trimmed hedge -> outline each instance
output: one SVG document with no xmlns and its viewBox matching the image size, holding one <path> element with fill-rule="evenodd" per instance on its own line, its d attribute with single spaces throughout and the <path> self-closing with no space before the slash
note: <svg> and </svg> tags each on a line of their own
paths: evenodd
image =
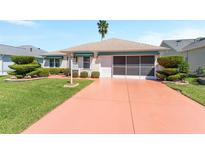
<svg viewBox="0 0 205 154">
<path fill-rule="evenodd" d="M 36 59 L 34 57 L 30 56 L 11 56 L 11 60 L 16 64 L 27 64 L 31 63 Z"/>
<path fill-rule="evenodd" d="M 167 75 L 173 75 L 179 73 L 179 69 L 177 68 L 164 68 L 162 72 Z"/>
<path fill-rule="evenodd" d="M 84 71 L 80 72 L 80 77 L 83 78 L 87 78 L 88 76 L 88 72 L 87 71 Z"/>
<path fill-rule="evenodd" d="M 182 56 L 167 56 L 165 57 L 159 57 L 157 60 L 159 64 L 160 65 L 166 68 L 177 68 L 179 64 L 181 64 L 184 60 Z"/>
<path fill-rule="evenodd" d="M 169 81 L 177 81 L 181 79 L 181 76 L 179 72 L 178 74 L 172 75 L 167 77 L 166 79 Z"/>
<path fill-rule="evenodd" d="M 66 69 L 62 68 L 45 68 L 48 69 L 49 73 L 53 75 L 57 75 L 61 73 L 64 73 L 64 70 Z"/>
<path fill-rule="evenodd" d="M 17 80 L 18 79 L 21 79 L 25 76 L 21 75 L 16 75 Z"/>
<path fill-rule="evenodd" d="M 161 80 L 165 80 L 167 76 L 163 74 L 161 74 L 157 72 L 156 74 L 157 78 Z"/>
<path fill-rule="evenodd" d="M 49 76 L 49 72 L 48 69 L 44 68 L 40 68 L 36 69 L 36 70 L 31 72 L 26 75 L 28 75 L 32 77 L 36 75 L 40 77 L 48 77 Z"/>
<path fill-rule="evenodd" d="M 100 76 L 100 72 L 98 71 L 94 71 L 92 72 L 91 73 L 91 78 L 99 78 Z"/>
<path fill-rule="evenodd" d="M 34 63 L 26 64 L 17 64 L 9 65 L 9 68 L 13 69 L 14 71 L 15 69 L 15 74 L 19 75 L 23 75 L 24 77 L 27 73 L 31 72 L 37 68 L 41 67 L 40 66 L 40 64 L 33 62 Z"/>
<path fill-rule="evenodd" d="M 164 68 L 160 71 L 159 72 L 158 70 L 156 75 L 158 78 L 159 79 L 171 81 L 175 81 L 182 80 L 187 77 L 189 69 L 189 66 L 187 62 L 185 62 L 183 57 L 181 56 L 168 56 L 166 57 L 160 57 L 157 59 L 158 63 Z"/>
<path fill-rule="evenodd" d="M 187 62 L 183 61 L 182 63 L 178 65 L 179 71 L 179 72 L 188 74 L 189 72 L 189 64 Z"/>
</svg>

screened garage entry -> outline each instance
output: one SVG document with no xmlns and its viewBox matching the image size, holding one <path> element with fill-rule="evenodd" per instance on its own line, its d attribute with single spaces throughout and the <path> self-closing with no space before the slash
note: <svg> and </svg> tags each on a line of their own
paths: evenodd
<svg viewBox="0 0 205 154">
<path fill-rule="evenodd" d="M 149 55 L 150 56 L 146 55 L 148 56 L 113 56 L 113 77 L 117 76 L 128 77 L 154 77 L 155 75 L 155 56 Z"/>
</svg>

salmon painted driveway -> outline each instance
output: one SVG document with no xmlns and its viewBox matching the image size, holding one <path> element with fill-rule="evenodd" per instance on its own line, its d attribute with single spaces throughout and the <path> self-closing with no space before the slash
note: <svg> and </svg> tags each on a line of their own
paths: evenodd
<svg viewBox="0 0 205 154">
<path fill-rule="evenodd" d="M 160 82 L 148 80 L 137 80 L 115 79 L 101 79 L 95 81 L 90 85 L 81 91 L 61 105 L 56 108 L 26 130 L 22 133 L 30 134 L 35 133 L 78 133 L 118 133 L 122 134 L 145 133 L 205 133 L 205 108 L 197 103 L 175 91 Z"/>
</svg>

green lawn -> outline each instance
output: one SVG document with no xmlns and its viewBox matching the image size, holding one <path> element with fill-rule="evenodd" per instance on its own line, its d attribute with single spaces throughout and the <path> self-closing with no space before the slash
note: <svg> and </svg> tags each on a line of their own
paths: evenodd
<svg viewBox="0 0 205 154">
<path fill-rule="evenodd" d="M 19 133 L 21 132 L 44 115 L 66 100 L 79 91 L 83 88 L 90 84 L 93 81 L 87 80 L 79 80 L 79 86 L 71 89 L 67 88 L 62 87 L 67 81 L 63 79 L 45 79 L 33 81 L 21 82 L 16 83 L 6 82 L 3 79 L 6 77 L 0 77 L 0 133 Z"/>
<path fill-rule="evenodd" d="M 190 84 L 186 85 L 182 85 L 170 84 L 172 83 L 166 84 L 170 87 L 174 89 L 178 90 L 183 94 L 191 98 L 201 104 L 205 106 L 205 85 L 202 85 L 198 84 L 197 79 L 195 78 L 189 78 L 185 79 L 188 80 Z"/>
</svg>

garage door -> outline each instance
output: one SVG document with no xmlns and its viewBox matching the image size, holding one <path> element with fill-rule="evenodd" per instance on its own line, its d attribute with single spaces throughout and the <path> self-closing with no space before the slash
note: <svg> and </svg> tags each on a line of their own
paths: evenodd
<svg viewBox="0 0 205 154">
<path fill-rule="evenodd" d="M 155 68 L 154 64 L 155 62 L 155 57 L 153 56 L 114 56 L 113 59 L 113 75 L 130 76 L 154 76 Z"/>
</svg>

